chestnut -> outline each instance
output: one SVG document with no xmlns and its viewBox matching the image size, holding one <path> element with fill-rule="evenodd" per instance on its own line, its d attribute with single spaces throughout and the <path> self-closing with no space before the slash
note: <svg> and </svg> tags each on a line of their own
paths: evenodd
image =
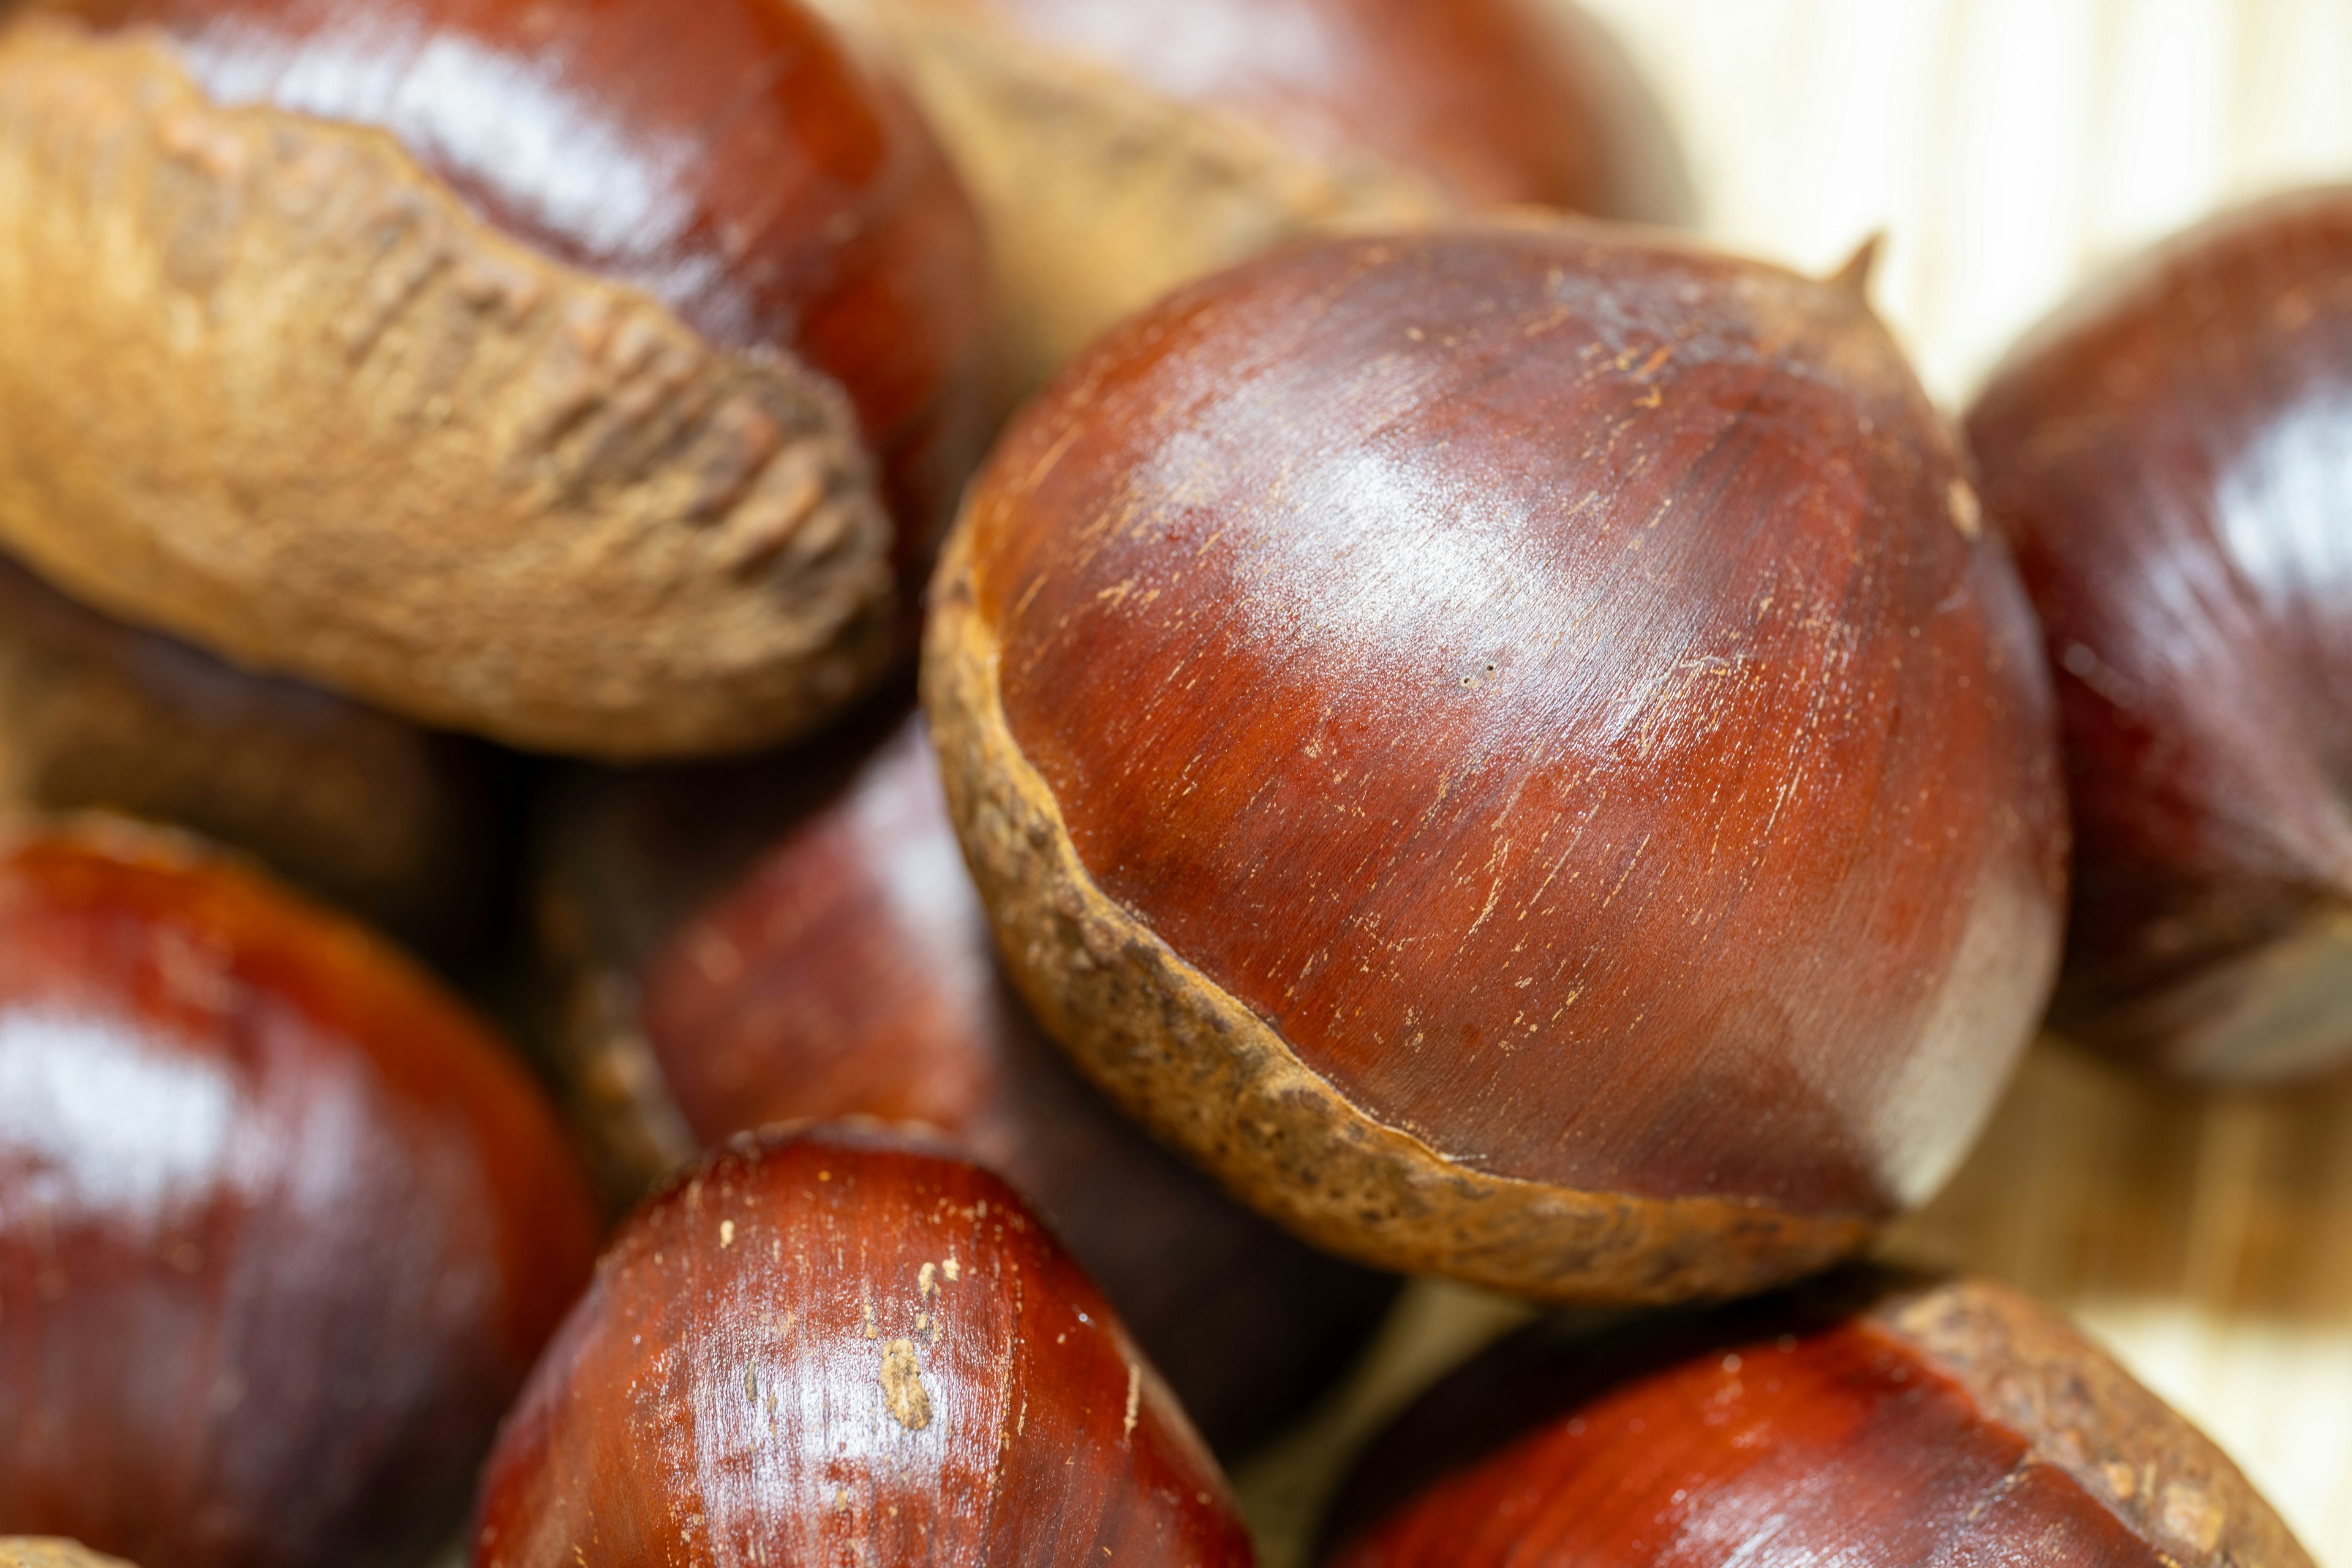
<svg viewBox="0 0 2352 1568">
<path fill-rule="evenodd" d="M 1097 1282 L 1217 1452 L 1242 1452 L 1327 1389 L 1366 1344 L 1396 1292 L 1395 1281 L 1319 1254 L 1220 1194 L 1122 1120 L 1044 1040 L 999 973 L 986 920 L 959 853 L 921 721 L 893 701 L 826 742 L 751 763 L 620 773 L 578 770 L 563 781 L 547 812 L 539 902 L 562 1000 L 557 1053 L 614 1162 L 642 1185 L 687 1150 L 769 1123 L 860 1116 L 929 1125 L 1023 1193 Z"/>
<path fill-rule="evenodd" d="M 1217 1568 L 1251 1562 L 1249 1543 L 1213 1459 L 1101 1297 L 1004 1183 L 979 1169 L 885 1137 L 835 1131 L 781 1141 L 744 1138 L 715 1152 L 625 1222 L 503 1427 L 485 1477 L 473 1563 L 479 1568 L 560 1568 L 587 1546 L 598 1561 L 678 1564 L 862 1563 Z"/>
<path fill-rule="evenodd" d="M 2039 1019 L 2057 959 L 2066 840 L 2047 685 L 2030 614 L 2000 542 L 1982 531 L 1958 451 L 1851 276 L 1823 284 L 1639 231 L 1577 222 L 1329 241 L 1274 255 L 1171 296 L 1091 349 L 1011 430 L 975 484 L 935 585 L 924 690 L 952 811 L 1013 975 L 1044 1026 L 1113 1098 L 1265 1212 L 1343 1254 L 1564 1302 L 1652 1302 L 1755 1290 L 1860 1248 L 1880 1220 L 1928 1196 L 1963 1154 Z"/>
<path fill-rule="evenodd" d="M 2352 757 L 2336 733 L 2352 667 L 2352 609 L 2338 561 L 2352 504 L 2352 186 L 2296 193 L 2233 213 L 2158 247 L 2092 288 L 2028 337 L 1991 378 L 1967 417 L 1990 515 L 2008 536 L 2042 620 L 2059 698 L 2080 858 L 2056 1025 L 2072 1038 L 2169 1073 L 2236 1081 L 2287 1079 L 2352 1059 Z"/>
<path fill-rule="evenodd" d="M 1688 182 L 1664 117 L 1615 41 L 1579 10 L 1558 0 L 1451 0 L 1440 5 L 1379 0 L 1192 0 L 1181 5 L 1139 6 L 1129 0 L 822 0 L 845 22 L 881 35 L 898 55 L 983 212 L 997 295 L 994 353 L 1005 402 L 1032 390 L 1100 331 L 1172 288 L 1288 238 L 1336 227 L 1424 222 L 1472 208 L 1529 204 L 1651 222 L 1680 221 L 1691 211 Z"/>
<path fill-rule="evenodd" d="M 532 749 L 629 757 L 749 748 L 809 728 L 884 671 L 976 438 L 983 282 L 977 227 L 950 169 L 904 93 L 860 64 L 798 0 L 624 0 L 570 7 L 493 0 L 54 0 L 10 12 L 0 38 L 0 542 L 78 598 L 257 668 L 300 676 L 409 717 Z"/>
<path fill-rule="evenodd" d="M 15 830 L 0 850 L 0 1530 L 64 1535 L 153 1568 L 299 1568 L 396 1560 L 456 1529 L 498 1420 L 590 1270 L 597 1231 L 589 1193 L 544 1100 L 484 1027 L 373 938 L 173 835 L 95 821 Z"/>
<path fill-rule="evenodd" d="M 1735 1562 L 1757 1565 L 2065 1563 L 2100 1568 L 2311 1568 L 2312 1558 L 2220 1449 L 2058 1315 L 2006 1288 L 1971 1279 L 1930 1283 L 1855 1275 L 1786 1298 L 1635 1325 L 1597 1337 L 1556 1321 L 1539 1322 L 1500 1342 L 1426 1395 L 1371 1450 L 1332 1514 L 1336 1568 L 1575 1563 L 1591 1568 Z"/>
<path fill-rule="evenodd" d="M 512 767 L 492 747 L 420 729 L 320 689 L 236 668 L 184 642 L 116 623 L 66 598 L 14 563 L 0 558 L 0 807 L 59 813 L 97 807 L 172 824 L 255 854 L 279 874 L 367 920 L 438 961 L 465 970 L 478 967 L 499 938 L 509 859 L 500 847 L 516 797 Z"/>
</svg>

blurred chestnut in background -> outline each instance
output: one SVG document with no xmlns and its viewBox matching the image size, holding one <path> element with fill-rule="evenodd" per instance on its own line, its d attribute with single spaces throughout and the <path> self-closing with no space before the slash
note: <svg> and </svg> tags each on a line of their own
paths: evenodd
<svg viewBox="0 0 2352 1568">
<path fill-rule="evenodd" d="M 2056 963 L 2065 841 L 2046 676 L 2012 565 L 1979 521 L 1954 442 L 1850 276 L 1825 285 L 1643 233 L 1578 224 L 1329 242 L 1280 253 L 1174 295 L 1097 344 L 1013 427 L 975 485 L 935 586 L 924 691 L 955 817 L 1014 978 L 1044 1025 L 1118 1100 L 1262 1209 L 1335 1250 L 1556 1300 L 1633 1302 L 1743 1292 L 1819 1268 L 1935 1190 L 1969 1146 L 2039 1018 Z"/>
<path fill-rule="evenodd" d="M 2057 1024 L 2081 1041 L 2170 1072 L 2237 1080 L 2285 1078 L 2352 1059 L 2352 738 L 2345 722 L 2352 680 L 2352 597 L 2343 563 L 2352 547 L 2352 187 L 2300 193 L 2229 216 L 2158 248 L 2085 293 L 2026 340 L 1995 375 L 1968 416 L 1990 514 L 2009 536 L 2042 619 L 2060 698 L 2080 862 Z"/>
<path fill-rule="evenodd" d="M 713 1154 L 625 1223 L 503 1428 L 485 1479 L 474 1561 L 478 1568 L 574 1568 L 583 1544 L 602 1561 L 677 1564 L 856 1563 L 1212 1568 L 1250 1563 L 1250 1546 L 1213 1461 L 1103 1300 L 1004 1184 L 977 1168 L 885 1140 L 833 1133 L 768 1142 L 747 1137 Z"/>
<path fill-rule="evenodd" d="M 649 1180 L 691 1147 L 772 1122 L 865 1116 L 935 1127 L 1032 1201 L 1111 1301 L 1214 1447 L 1230 1454 L 1265 1436 L 1332 1383 L 1367 1342 L 1396 1291 L 1394 1280 L 1318 1254 L 1225 1197 L 1127 1123 L 1043 1040 L 1000 974 L 985 918 L 956 844 L 920 719 L 891 702 L 823 743 L 755 763 L 620 773 L 577 770 L 555 792 L 541 852 L 541 925 L 562 991 L 560 1054 L 622 1176 Z"/>
<path fill-rule="evenodd" d="M 509 898 L 504 837 L 517 794 L 512 766 L 489 746 L 415 727 L 311 687 L 239 670 L 184 643 L 112 622 L 65 598 L 12 563 L 0 558 L 0 805 L 55 812 L 102 807 L 181 826 L 256 854 L 278 873 L 380 926 L 436 960 L 466 970 L 482 962 L 498 937 Z"/>
<path fill-rule="evenodd" d="M 1383 0 L 1192 0 L 1181 5 L 1139 5 L 1129 0 L 819 0 L 856 31 L 878 32 L 900 58 L 984 213 L 997 292 L 996 353 L 1003 402 L 1032 390 L 1100 331 L 1175 286 L 1304 233 L 1429 220 L 1464 209 L 1527 203 L 1643 221 L 1678 221 L 1692 209 L 1686 175 L 1661 110 L 1614 40 L 1581 13 L 1549 0 L 1451 0 L 1443 5 Z"/>
<path fill-rule="evenodd" d="M 456 1528 L 499 1417 L 588 1273 L 596 1237 L 590 1196 L 542 1098 L 483 1027 L 373 939 L 180 839 L 125 824 L 19 830 L 0 849 L 0 1530 L 66 1535 L 152 1568 L 314 1568 L 401 1560 Z"/>
<path fill-rule="evenodd" d="M 627 757 L 751 748 L 812 727 L 878 678 L 900 643 L 930 549 L 981 435 L 982 244 L 953 174 L 904 94 L 856 61 L 797 0 L 625 1 L 555 7 L 506 0 L 51 0 L 13 12 L 0 39 L 0 312 L 16 324 L 0 345 L 0 539 L 78 598 L 258 667 L 303 676 L 415 718 L 536 749 Z"/>
<path fill-rule="evenodd" d="M 1341 1568 L 1714 1565 L 2067 1563 L 2082 1568 L 2312 1568 L 2311 1558 L 2223 1453 L 2055 1313 L 2001 1286 L 1969 1280 L 1931 1285 L 1864 1274 L 1706 1315 L 1676 1315 L 1598 1335 L 1560 1321 L 1539 1322 L 1501 1342 L 1424 1395 L 1370 1451 L 1334 1509 L 1328 1561 Z"/>
</svg>

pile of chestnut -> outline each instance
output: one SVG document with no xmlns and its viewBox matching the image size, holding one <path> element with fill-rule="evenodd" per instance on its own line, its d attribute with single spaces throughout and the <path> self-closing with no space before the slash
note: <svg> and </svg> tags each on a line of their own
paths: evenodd
<svg viewBox="0 0 2352 1568">
<path fill-rule="evenodd" d="M 2036 1030 L 2193 1079 L 2279 1081 L 2352 1058 L 2352 191 L 2293 195 L 2172 241 L 2072 305 L 2020 348 L 1959 425 L 1933 406 L 1867 301 L 1870 254 L 1826 281 L 1714 252 L 1662 226 L 1688 209 L 1670 138 L 1606 38 L 1549 0 L 23 0 L 0 16 L 0 1568 L 403 1568 L 463 1540 L 475 1568 L 1249 1563 L 1254 1548 L 1222 1470 L 1329 1390 L 1415 1272 L 1563 1307 L 1440 1382 L 1362 1457 L 1324 1532 L 1330 1564 L 2309 1563 L 2225 1457 L 2053 1313 L 1998 1286 L 1871 1266 L 1873 1238 L 1954 1172 Z"/>
</svg>

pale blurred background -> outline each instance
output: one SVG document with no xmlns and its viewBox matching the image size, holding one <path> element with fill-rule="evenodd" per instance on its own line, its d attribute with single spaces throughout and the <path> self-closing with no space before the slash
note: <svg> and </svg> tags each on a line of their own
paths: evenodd
<svg viewBox="0 0 2352 1568">
<path fill-rule="evenodd" d="M 1642 65 L 1680 132 L 1710 237 L 1731 248 L 1826 273 L 1874 232 L 1887 236 L 1874 295 L 1938 398 L 1956 411 L 2019 333 L 2108 262 L 2224 206 L 2293 184 L 2352 180 L 2352 0 L 1586 0 Z M 1942 1200 L 1890 1244 L 1903 1258 L 1997 1274 L 2070 1310 L 2139 1374 L 2225 1445 L 2286 1516 L 2326 1568 L 2352 1568 L 2352 1083 L 2264 1098 L 2163 1091 L 2053 1047 L 2037 1053 L 1976 1156 Z M 1303 1531 L 1337 1458 L 1405 1397 L 1520 1311 L 1448 1287 L 1419 1286 L 1364 1375 L 1305 1431 L 1239 1476 L 1274 1568 L 1301 1561 Z"/>
<path fill-rule="evenodd" d="M 1644 68 L 1681 133 L 1710 234 L 1728 246 L 1817 272 L 1832 268 L 1874 231 L 1887 233 L 1877 300 L 1913 350 L 1930 389 L 1951 404 L 1964 397 L 2017 333 L 2102 264 L 2227 204 L 2295 184 L 2352 179 L 2352 0 L 1587 0 Z"/>
</svg>

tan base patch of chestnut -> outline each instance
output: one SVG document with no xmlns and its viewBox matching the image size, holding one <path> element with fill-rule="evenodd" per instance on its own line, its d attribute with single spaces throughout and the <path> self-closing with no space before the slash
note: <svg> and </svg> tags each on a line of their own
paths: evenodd
<svg viewBox="0 0 2352 1568">
<path fill-rule="evenodd" d="M 215 107 L 152 37 L 98 38 L 37 16 L 16 21 L 0 45 L 0 232 L 9 237 L 0 294 L 9 319 L 43 324 L 0 349 L 0 410 L 20 455 L 0 481 L 0 528 L 9 545 L 82 597 L 249 662 L 315 679 L 415 717 L 541 749 L 625 754 L 742 746 L 805 726 L 877 675 L 890 648 L 890 531 L 845 401 L 803 368 L 719 353 L 653 300 L 559 266 L 497 236 L 385 137 L 300 116 Z M 613 662 L 615 647 L 663 650 L 635 668 Z M 131 385 L 109 366 L 149 367 Z"/>
<path fill-rule="evenodd" d="M 814 728 L 879 678 L 905 639 L 914 592 L 978 436 L 979 243 L 959 189 L 917 117 L 795 5 L 732 0 L 678 15 L 656 0 L 580 14 L 562 49 L 549 50 L 531 7 L 417 4 L 374 34 L 360 13 L 275 3 L 89 2 L 17 8 L 0 33 L 0 312 L 18 327 L 0 341 L 0 540 L 80 597 L 253 666 L 301 676 L 410 717 L 532 749 L 634 758 L 750 749 Z"/>
<path fill-rule="evenodd" d="M 129 1568 L 117 1560 L 89 1551 L 76 1542 L 55 1538 L 0 1537 L 0 1568 Z"/>
</svg>

